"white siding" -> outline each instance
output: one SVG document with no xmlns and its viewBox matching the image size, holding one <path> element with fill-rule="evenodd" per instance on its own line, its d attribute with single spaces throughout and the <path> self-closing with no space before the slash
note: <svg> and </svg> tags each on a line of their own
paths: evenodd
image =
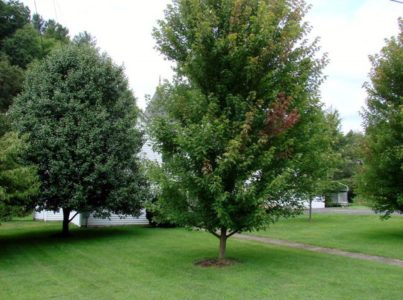
<svg viewBox="0 0 403 300">
<path fill-rule="evenodd" d="M 151 142 L 147 140 L 144 144 L 141 150 L 141 154 L 145 159 L 158 162 L 159 163 L 161 163 L 161 155 L 157 152 L 153 151 Z"/>
<path fill-rule="evenodd" d="M 40 211 L 36 211 L 36 209 L 33 214 L 34 221 L 35 220 L 44 220 L 44 216 L 45 212 L 44 210 Z"/>
<path fill-rule="evenodd" d="M 62 209 L 58 209 L 60 210 L 56 212 L 45 210 L 39 211 L 35 211 L 34 214 L 34 218 L 35 220 L 52 221 L 62 221 L 63 219 L 63 214 Z M 77 214 L 73 219 L 71 222 L 78 226 L 80 226 L 80 214 Z M 70 217 L 74 215 L 76 212 L 74 211 L 70 213 Z"/>
<path fill-rule="evenodd" d="M 51 221 L 59 221 L 63 220 L 63 214 L 61 210 L 60 210 L 57 212 L 56 212 L 44 210 L 40 211 L 35 211 L 34 215 L 34 219 L 38 220 Z"/>
<path fill-rule="evenodd" d="M 73 220 L 70 222 L 78 226 L 79 228 L 82 224 L 81 223 L 81 214 L 77 214 L 73 219 Z M 73 214 L 77 213 L 74 210 L 70 215 L 70 217 L 74 215 Z"/>
<path fill-rule="evenodd" d="M 128 225 L 148 225 L 149 223 L 145 215 L 145 210 L 143 210 L 141 215 L 139 217 L 127 216 L 122 216 L 124 217 L 114 214 L 110 214 L 112 215 L 108 218 L 103 219 L 101 218 L 96 218 L 92 215 L 89 216 L 88 220 L 82 220 L 82 225 L 88 224 L 86 225 L 89 226 L 107 226 Z"/>
<path fill-rule="evenodd" d="M 111 214 L 112 217 L 103 219 L 101 218 L 96 218 L 91 214 L 87 220 L 82 214 L 77 214 L 72 221 L 75 225 L 80 226 L 106 226 L 129 225 L 148 225 L 149 223 L 145 215 L 145 210 L 142 210 L 142 214 L 138 217 L 128 216 L 120 216 L 115 214 Z M 43 210 L 38 212 L 35 210 L 34 217 L 35 220 L 51 221 L 63 221 L 63 214 L 61 209 L 57 212 Z M 76 213 L 73 211 L 69 217 Z"/>
<path fill-rule="evenodd" d="M 325 208 L 325 201 L 323 197 L 315 197 L 313 201 L 312 202 L 312 208 Z M 308 200 L 304 200 L 303 203 L 305 208 L 309 209 L 309 202 Z"/>
</svg>

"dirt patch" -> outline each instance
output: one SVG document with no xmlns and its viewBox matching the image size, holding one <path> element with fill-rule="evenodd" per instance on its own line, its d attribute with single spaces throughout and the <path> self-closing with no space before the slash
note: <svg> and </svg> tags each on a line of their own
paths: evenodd
<svg viewBox="0 0 403 300">
<path fill-rule="evenodd" d="M 225 267 L 233 265 L 239 262 L 233 259 L 221 259 L 223 260 L 215 259 L 202 259 L 204 260 L 197 261 L 194 263 L 196 266 L 205 267 Z"/>
</svg>

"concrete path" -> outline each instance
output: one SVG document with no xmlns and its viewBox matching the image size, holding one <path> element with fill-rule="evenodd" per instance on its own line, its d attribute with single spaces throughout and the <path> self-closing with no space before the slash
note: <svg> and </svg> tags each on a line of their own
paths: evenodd
<svg viewBox="0 0 403 300">
<path fill-rule="evenodd" d="M 376 214 L 372 209 L 360 208 L 348 208 L 333 207 L 329 208 L 315 208 L 311 211 L 315 214 L 337 214 L 356 215 L 376 215 Z M 396 212 L 391 215 L 395 216 L 403 216 L 403 214 L 401 214 Z M 308 210 L 304 211 L 308 213 Z"/>
<path fill-rule="evenodd" d="M 403 262 L 402 260 L 384 257 L 359 253 L 350 252 L 332 248 L 328 248 L 300 243 L 263 237 L 254 236 L 242 234 L 237 234 L 233 235 L 238 239 L 258 242 L 294 248 L 301 249 L 314 252 L 323 253 L 353 258 L 370 261 L 380 262 L 380 263 L 397 266 L 403 267 Z"/>
</svg>

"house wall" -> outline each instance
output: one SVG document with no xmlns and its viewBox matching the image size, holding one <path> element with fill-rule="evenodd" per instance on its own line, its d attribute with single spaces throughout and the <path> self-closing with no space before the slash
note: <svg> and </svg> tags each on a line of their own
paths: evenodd
<svg viewBox="0 0 403 300">
<path fill-rule="evenodd" d="M 92 214 L 88 217 L 87 221 L 86 218 L 82 218 L 82 222 L 81 225 L 83 226 L 87 225 L 88 226 L 107 226 L 130 225 L 148 225 L 149 223 L 147 219 L 145 214 L 145 210 L 141 210 L 143 211 L 139 217 L 127 216 L 123 216 L 123 217 L 116 214 L 110 214 L 112 215 L 108 218 L 95 218 Z"/>
<path fill-rule="evenodd" d="M 152 143 L 148 140 L 147 139 L 142 148 L 141 153 L 143 157 L 144 158 L 148 160 L 154 161 L 160 163 L 161 163 L 162 159 L 161 160 L 161 155 L 153 150 L 152 147 Z"/>
<path fill-rule="evenodd" d="M 115 214 L 111 214 L 112 217 L 103 219 L 101 218 L 96 218 L 91 214 L 87 219 L 81 214 L 77 214 L 72 221 L 72 223 L 78 226 L 106 226 L 129 225 L 133 224 L 138 225 L 148 225 L 149 223 L 145 215 L 145 210 L 142 210 L 140 217 L 126 216 L 122 218 L 120 216 Z M 34 220 L 53 221 L 63 221 L 63 214 L 61 208 L 58 212 L 48 211 L 47 210 L 37 211 L 34 212 Z M 72 212 L 71 216 L 76 213 Z"/>
<path fill-rule="evenodd" d="M 312 208 L 325 208 L 325 201 L 323 197 L 315 197 L 313 201 L 312 202 Z M 309 209 L 309 201 L 305 200 L 303 202 L 305 208 Z"/>
</svg>

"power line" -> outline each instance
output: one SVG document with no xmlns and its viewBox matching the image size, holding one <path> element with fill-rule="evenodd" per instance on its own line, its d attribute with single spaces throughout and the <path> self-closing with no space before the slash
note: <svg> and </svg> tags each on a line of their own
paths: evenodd
<svg viewBox="0 0 403 300">
<path fill-rule="evenodd" d="M 55 17 L 56 22 L 58 22 L 58 17 L 57 13 L 56 4 L 55 0 L 53 0 L 53 5 Z"/>
</svg>

